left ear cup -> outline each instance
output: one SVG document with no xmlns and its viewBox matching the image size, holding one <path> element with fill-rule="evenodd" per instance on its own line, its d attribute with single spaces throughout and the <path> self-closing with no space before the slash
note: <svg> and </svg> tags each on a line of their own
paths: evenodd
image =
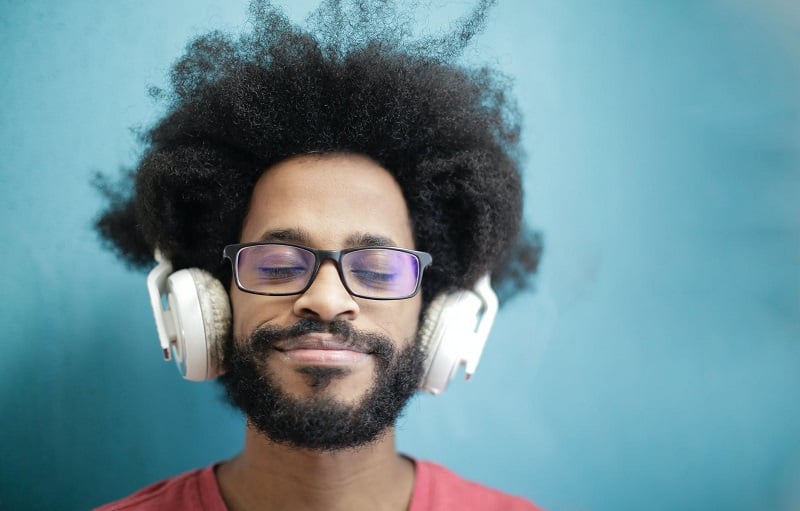
<svg viewBox="0 0 800 511">
<path fill-rule="evenodd" d="M 168 360 L 174 355 L 176 363 L 183 377 L 195 381 L 213 379 L 222 372 L 218 355 L 221 345 L 230 337 L 231 321 L 231 312 L 228 295 L 220 282 L 209 273 L 197 268 L 189 268 L 172 273 L 172 266 L 156 251 L 156 259 L 159 263 L 149 274 L 147 283 L 156 324 L 164 358 Z"/>
<path fill-rule="evenodd" d="M 467 379 L 475 372 L 498 307 L 498 302 L 495 294 L 491 288 L 488 275 L 480 279 L 472 290 L 460 290 L 452 293 L 439 295 L 429 305 L 419 331 L 420 346 L 426 355 L 420 389 L 436 395 L 442 393 L 461 365 L 465 365 L 465 372 Z"/>
</svg>

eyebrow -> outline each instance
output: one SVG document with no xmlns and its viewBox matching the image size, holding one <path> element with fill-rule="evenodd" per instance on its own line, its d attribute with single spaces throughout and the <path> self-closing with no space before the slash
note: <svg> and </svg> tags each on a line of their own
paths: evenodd
<svg viewBox="0 0 800 511">
<path fill-rule="evenodd" d="M 258 241 L 263 242 L 288 242 L 300 244 L 308 244 L 308 236 L 302 231 L 298 229 L 280 229 L 278 230 L 270 230 L 261 235 Z"/>
<path fill-rule="evenodd" d="M 397 246 L 396 242 L 390 238 L 385 236 L 371 233 L 360 233 L 360 232 L 352 235 L 347 238 L 347 244 L 351 247 L 388 247 Z"/>
<path fill-rule="evenodd" d="M 391 238 L 380 234 L 360 232 L 356 232 L 348 237 L 345 241 L 346 246 L 351 248 L 358 247 L 388 247 L 397 246 L 396 242 Z M 310 238 L 307 233 L 299 229 L 290 228 L 286 229 L 271 230 L 264 233 L 259 239 L 260 242 L 281 242 L 294 243 L 304 245 L 310 245 Z"/>
</svg>

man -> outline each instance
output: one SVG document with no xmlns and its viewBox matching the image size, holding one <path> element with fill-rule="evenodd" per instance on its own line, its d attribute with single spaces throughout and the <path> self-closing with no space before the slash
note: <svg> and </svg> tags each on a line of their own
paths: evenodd
<svg viewBox="0 0 800 511">
<path fill-rule="evenodd" d="M 110 195 L 111 205 L 98 222 L 100 231 L 130 263 L 147 265 L 156 251 L 162 262 L 150 277 L 164 294 L 162 274 L 187 268 L 202 304 L 205 341 L 199 379 L 218 376 L 230 399 L 247 417 L 244 449 L 232 459 L 157 483 L 102 509 L 313 510 L 535 510 L 529 502 L 465 480 L 438 465 L 400 455 L 395 448 L 394 423 L 412 394 L 420 387 L 437 392 L 443 387 L 429 383 L 436 331 L 459 326 L 441 318 L 452 297 L 478 296 L 486 274 L 507 295 L 524 286 L 537 265 L 539 247 L 534 236 L 520 228 L 522 198 L 518 165 L 518 127 L 504 91 L 489 69 L 468 70 L 451 63 L 484 20 L 485 3 L 463 22 L 456 37 L 407 42 L 408 26 L 385 27 L 392 14 L 386 2 L 359 2 L 350 12 L 337 2 L 327 2 L 310 18 L 315 31 L 296 28 L 274 7 L 257 1 L 252 7 L 254 32 L 235 41 L 216 32 L 197 39 L 174 68 L 170 111 L 149 133 L 147 150 L 135 173 L 135 190 L 130 196 Z M 171 344 L 185 365 L 193 349 L 173 340 L 190 328 L 180 318 L 169 326 L 155 306 L 166 356 Z M 178 277 L 169 292 L 172 315 L 180 314 Z"/>
</svg>

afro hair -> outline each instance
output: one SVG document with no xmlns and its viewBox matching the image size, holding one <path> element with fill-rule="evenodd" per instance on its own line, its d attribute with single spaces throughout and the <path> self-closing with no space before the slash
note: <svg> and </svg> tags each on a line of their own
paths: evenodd
<svg viewBox="0 0 800 511">
<path fill-rule="evenodd" d="M 389 1 L 326 1 L 308 18 L 305 29 L 292 24 L 280 10 L 266 1 L 254 1 L 250 7 L 252 30 L 237 38 L 217 31 L 195 38 L 171 70 L 171 88 L 153 92 L 168 104 L 166 114 L 142 136 L 143 154 L 135 169 L 116 185 L 101 180 L 99 185 L 109 203 L 96 222 L 99 233 L 131 266 L 143 268 L 150 264 L 157 246 L 176 268 L 199 267 L 211 272 L 227 286 L 231 270 L 220 261 L 223 247 L 237 241 L 255 182 L 267 168 L 291 156 L 309 153 L 349 152 L 366 155 L 391 172 L 402 189 L 408 205 L 418 249 L 432 253 L 435 263 L 424 276 L 423 297 L 427 304 L 437 293 L 470 286 L 483 274 L 490 271 L 502 300 L 530 285 L 541 251 L 540 238 L 522 224 L 522 193 L 520 169 L 519 118 L 506 78 L 490 68 L 458 65 L 463 50 L 483 25 L 491 1 L 481 1 L 445 35 L 413 39 L 409 19 Z"/>
</svg>

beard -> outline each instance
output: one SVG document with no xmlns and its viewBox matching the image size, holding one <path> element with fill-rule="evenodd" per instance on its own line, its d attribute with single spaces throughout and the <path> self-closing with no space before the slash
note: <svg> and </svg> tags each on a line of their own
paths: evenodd
<svg viewBox="0 0 800 511">
<path fill-rule="evenodd" d="M 266 326 L 254 331 L 247 339 L 227 342 L 223 348 L 223 359 L 226 372 L 220 378 L 230 403 L 244 412 L 249 423 L 270 440 L 293 447 L 322 451 L 331 451 L 361 446 L 375 441 L 393 425 L 418 387 L 423 368 L 424 355 L 416 342 L 398 350 L 390 339 L 378 334 L 356 331 L 346 320 L 323 323 L 306 319 L 302 319 L 288 329 Z M 274 343 L 312 333 L 327 333 L 341 337 L 345 342 L 370 354 L 376 361 L 374 382 L 362 398 L 354 403 L 344 403 L 319 391 L 306 398 L 296 398 L 285 392 L 267 366 L 267 359 L 277 353 L 272 348 Z M 349 370 L 336 367 L 307 366 L 299 369 L 311 388 L 324 388 L 335 378 L 345 375 Z"/>
</svg>

